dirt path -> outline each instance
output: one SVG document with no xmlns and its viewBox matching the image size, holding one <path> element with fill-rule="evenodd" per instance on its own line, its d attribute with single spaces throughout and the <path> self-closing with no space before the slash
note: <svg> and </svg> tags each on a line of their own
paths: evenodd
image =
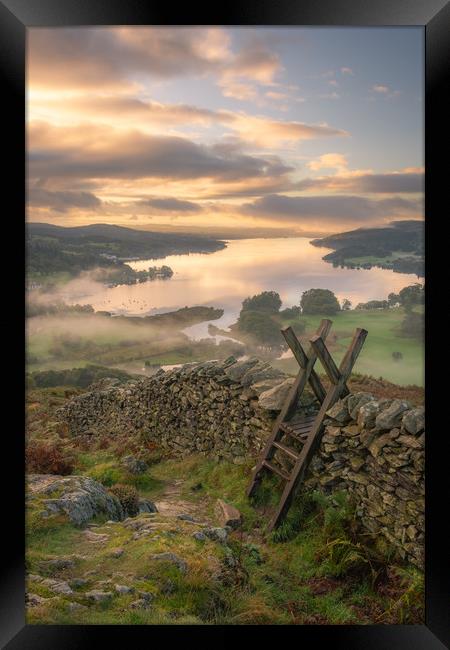
<svg viewBox="0 0 450 650">
<path fill-rule="evenodd" d="M 163 493 L 155 500 L 155 504 L 159 512 L 163 515 L 169 516 L 188 515 L 197 521 L 204 522 L 209 524 L 213 523 L 210 516 L 207 513 L 207 501 L 203 499 L 198 501 L 188 501 L 182 497 L 182 488 L 184 481 L 181 479 L 177 479 L 167 483 Z"/>
</svg>

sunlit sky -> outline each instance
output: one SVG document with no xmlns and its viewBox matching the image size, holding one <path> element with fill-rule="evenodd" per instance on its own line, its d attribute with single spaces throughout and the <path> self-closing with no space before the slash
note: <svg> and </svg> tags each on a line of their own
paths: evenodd
<svg viewBox="0 0 450 650">
<path fill-rule="evenodd" d="M 353 227 L 380 225 L 393 220 L 423 218 L 424 111 L 423 28 L 323 28 L 128 27 L 84 28 L 32 28 L 28 30 L 27 105 L 28 169 L 28 220 L 69 226 L 103 222 L 148 229 L 154 226 L 173 228 L 286 228 L 286 232 L 306 233 L 339 232 Z"/>
</svg>

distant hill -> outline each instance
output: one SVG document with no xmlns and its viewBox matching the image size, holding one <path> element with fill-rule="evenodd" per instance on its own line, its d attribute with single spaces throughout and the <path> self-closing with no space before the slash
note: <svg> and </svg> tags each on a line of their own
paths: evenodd
<svg viewBox="0 0 450 650">
<path fill-rule="evenodd" d="M 108 224 L 91 224 L 86 226 L 66 227 L 43 223 L 29 223 L 26 228 L 27 244 L 27 272 L 31 275 L 38 275 L 65 272 L 72 274 L 99 266 L 104 267 L 117 266 L 130 259 L 160 259 L 170 255 L 193 253 L 208 253 L 217 251 L 226 247 L 225 242 L 208 236 L 144 231 Z"/>
<path fill-rule="evenodd" d="M 331 248 L 335 251 L 324 256 L 324 260 L 336 266 L 343 266 L 351 268 L 369 268 L 376 266 L 404 273 L 413 273 L 420 277 L 424 275 L 424 221 L 412 220 L 406 221 L 393 221 L 387 227 L 369 228 L 361 228 L 317 239 L 310 241 L 313 246 Z"/>
</svg>

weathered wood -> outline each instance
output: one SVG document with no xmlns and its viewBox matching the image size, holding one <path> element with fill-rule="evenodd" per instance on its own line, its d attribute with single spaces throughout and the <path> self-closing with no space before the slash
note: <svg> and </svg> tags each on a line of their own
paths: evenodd
<svg viewBox="0 0 450 650">
<path fill-rule="evenodd" d="M 288 481 L 290 480 L 290 475 L 285 472 L 280 468 L 266 460 L 264 462 L 264 466 L 273 472 L 277 474 L 285 480 Z"/>
<path fill-rule="evenodd" d="M 275 450 L 273 446 L 273 442 L 279 439 L 283 431 L 282 426 L 285 420 L 289 419 L 295 411 L 297 406 L 298 400 L 306 385 L 310 378 L 311 372 L 316 359 L 316 356 L 311 347 L 310 352 L 310 358 L 308 358 L 304 368 L 301 368 L 289 392 L 288 397 L 279 414 L 275 422 L 265 447 L 254 471 L 250 485 L 247 491 L 247 496 L 251 497 L 258 485 L 263 470 L 265 466 L 263 461 L 272 459 Z M 329 332 L 332 324 L 330 320 L 324 318 L 320 324 L 316 333 L 325 339 Z M 299 342 L 299 348 L 303 351 Z"/>
<path fill-rule="evenodd" d="M 305 369 L 312 356 L 311 353 L 307 356 L 304 351 L 292 328 L 290 327 L 280 331 L 294 355 L 301 368 Z M 326 392 L 319 377 L 313 368 L 311 368 L 309 380 L 310 385 L 320 404 L 322 402 L 325 396 Z M 322 333 L 318 331 L 317 335 L 325 339 L 331 327 L 332 323 L 329 319 L 325 319 L 320 323 L 324 325 Z M 314 360 L 316 359 L 316 355 L 314 355 Z"/>
<path fill-rule="evenodd" d="M 311 459 L 320 443 L 323 426 L 323 422 L 326 412 L 340 397 L 346 384 L 346 380 L 349 376 L 367 335 L 367 330 L 357 328 L 351 343 L 338 369 L 339 377 L 337 383 L 332 383 L 315 419 L 310 432 L 289 479 L 284 489 L 277 509 L 268 526 L 269 531 L 278 526 L 285 515 L 291 503 L 293 497 L 301 484 Z"/>
<path fill-rule="evenodd" d="M 288 447 L 281 443 L 276 441 L 274 441 L 273 445 L 278 449 L 282 451 L 296 460 L 298 460 L 299 456 L 299 454 L 289 447 Z"/>
<path fill-rule="evenodd" d="M 324 342 L 320 336 L 316 335 L 311 338 L 310 342 L 317 356 L 321 362 L 326 372 L 328 377 L 332 383 L 337 384 L 341 378 L 339 371 Z"/>
</svg>

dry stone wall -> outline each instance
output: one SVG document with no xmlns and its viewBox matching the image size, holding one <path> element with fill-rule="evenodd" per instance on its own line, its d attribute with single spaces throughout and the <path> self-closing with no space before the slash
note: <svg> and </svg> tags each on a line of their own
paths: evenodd
<svg viewBox="0 0 450 650">
<path fill-rule="evenodd" d="M 271 366 L 256 359 L 237 361 L 231 357 L 225 361 L 190 364 L 123 386 L 100 387 L 73 399 L 59 411 L 60 418 L 67 423 L 73 435 L 118 434 L 143 435 L 173 455 L 183 457 L 193 453 L 200 453 L 241 463 L 261 450 L 293 380 Z M 366 532 L 384 536 L 402 555 L 421 567 L 423 560 L 424 522 L 424 459 L 425 431 L 424 410 L 399 399 L 376 400 L 371 394 L 359 393 L 350 395 L 336 403 L 328 412 L 320 449 L 311 463 L 305 487 L 326 490 L 346 490 L 356 503 L 357 514 Z M 302 408 L 307 411 L 315 408 L 311 394 L 306 392 L 302 398 Z"/>
<path fill-rule="evenodd" d="M 424 532 L 424 505 L 425 493 L 424 470 L 425 424 L 423 407 L 414 408 L 406 401 L 395 399 L 376 400 L 371 394 L 360 393 L 351 395 L 336 403 L 328 412 L 329 416 L 318 454 L 312 461 L 306 486 L 329 490 L 343 490 L 349 493 L 356 503 L 356 513 L 365 531 L 375 535 L 382 535 L 397 548 L 400 555 L 419 566 L 423 566 Z"/>
<path fill-rule="evenodd" d="M 166 372 L 160 371 L 154 376 L 121 387 L 110 386 L 101 390 L 95 389 L 72 400 L 59 412 L 60 418 L 67 423 L 72 434 L 139 434 L 155 442 L 173 455 L 183 457 L 193 453 L 202 453 L 228 459 L 238 464 L 261 449 L 272 425 L 272 412 L 261 406 L 264 402 L 264 394 L 268 393 L 269 406 L 277 406 L 270 391 L 275 385 L 282 394 L 291 381 L 283 373 L 254 358 L 238 362 L 232 357 L 223 362 L 209 362 L 198 364 L 189 364 Z"/>
</svg>

